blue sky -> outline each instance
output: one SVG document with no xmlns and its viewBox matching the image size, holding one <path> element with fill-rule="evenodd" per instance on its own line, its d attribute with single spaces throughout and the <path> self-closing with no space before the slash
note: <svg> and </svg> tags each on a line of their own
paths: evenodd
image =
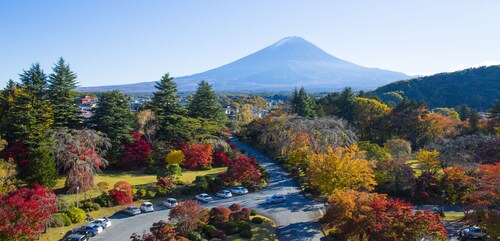
<svg viewBox="0 0 500 241">
<path fill-rule="evenodd" d="M 300 36 L 315 44 L 332 55 L 360 65 L 404 72 L 408 74 L 431 74 L 487 64 L 500 64 L 500 1 L 493 0 L 385 1 L 332 1 L 255 0 L 251 1 L 192 1 L 188 0 L 170 1 L 148 1 L 102 0 L 70 1 L 64 0 L 42 1 L 13 0 L 0 2 L 0 86 L 3 87 L 8 79 L 18 80 L 18 74 L 35 62 L 39 62 L 48 74 L 59 56 L 63 56 L 78 75 L 78 80 L 82 86 L 121 84 L 157 80 L 167 71 L 173 76 L 184 76 L 204 71 L 233 61 L 267 46 L 287 36 Z"/>
</svg>

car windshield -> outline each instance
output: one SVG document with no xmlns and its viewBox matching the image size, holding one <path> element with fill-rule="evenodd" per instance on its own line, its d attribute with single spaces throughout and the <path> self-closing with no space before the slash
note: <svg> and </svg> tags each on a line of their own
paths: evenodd
<svg viewBox="0 0 500 241">
<path fill-rule="evenodd" d="M 151 207 L 153 205 L 151 204 L 146 204 L 146 207 Z"/>
</svg>

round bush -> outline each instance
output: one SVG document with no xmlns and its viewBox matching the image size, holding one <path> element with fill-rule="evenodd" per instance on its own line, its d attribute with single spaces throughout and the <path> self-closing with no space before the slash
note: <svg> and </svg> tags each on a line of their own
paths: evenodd
<svg viewBox="0 0 500 241">
<path fill-rule="evenodd" d="M 68 211 L 67 215 L 71 220 L 73 223 L 77 223 L 82 221 L 85 220 L 86 216 L 85 211 L 79 208 L 73 207 Z"/>
<path fill-rule="evenodd" d="M 241 209 L 241 205 L 237 203 L 234 203 L 230 205 L 229 208 L 231 211 L 237 211 Z"/>
<path fill-rule="evenodd" d="M 256 216 L 257 215 L 257 211 L 252 209 L 250 212 L 250 216 Z"/>
<path fill-rule="evenodd" d="M 145 198 L 150 199 L 154 198 L 156 194 L 154 191 L 147 191 Z"/>
<path fill-rule="evenodd" d="M 210 230 L 212 231 L 208 232 L 209 237 L 213 239 L 225 239 L 226 235 L 223 231 L 219 230 Z"/>
<path fill-rule="evenodd" d="M 264 220 L 262 219 L 264 218 L 258 217 L 253 217 L 251 221 L 256 224 L 262 224 Z"/>
<path fill-rule="evenodd" d="M 64 213 L 68 211 L 72 207 L 74 207 L 74 204 L 64 199 L 60 198 L 58 198 L 57 207 L 59 212 Z"/>
<path fill-rule="evenodd" d="M 225 235 L 230 235 L 238 233 L 238 228 L 237 224 L 231 221 L 227 222 L 225 222 L 222 226 L 222 230 L 227 234 Z"/>
<path fill-rule="evenodd" d="M 92 211 L 96 211 L 100 209 L 101 208 L 100 204 L 96 203 L 92 203 L 92 208 L 91 206 L 92 210 Z"/>
<path fill-rule="evenodd" d="M 239 232 L 243 231 L 244 230 L 248 230 L 246 229 L 250 230 L 251 228 L 251 226 L 247 223 L 249 222 L 244 221 L 241 221 L 237 222 L 237 224 Z"/>
<path fill-rule="evenodd" d="M 62 213 L 55 213 L 52 219 L 49 224 L 49 227 L 59 227 L 68 226 L 72 223 L 70 219 L 66 214 Z"/>
<path fill-rule="evenodd" d="M 249 229 L 245 229 L 247 230 L 244 230 L 240 232 L 240 236 L 246 238 L 252 238 L 253 234 L 251 230 Z"/>
<path fill-rule="evenodd" d="M 94 199 L 95 202 L 101 206 L 99 207 L 111 207 L 112 205 L 111 199 L 109 195 L 105 194 L 103 194 Z"/>
</svg>

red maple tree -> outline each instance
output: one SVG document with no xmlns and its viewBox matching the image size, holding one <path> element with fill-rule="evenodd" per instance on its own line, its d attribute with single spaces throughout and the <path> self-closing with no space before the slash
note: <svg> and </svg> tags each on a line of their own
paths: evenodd
<svg viewBox="0 0 500 241">
<path fill-rule="evenodd" d="M 149 155 L 152 151 L 151 147 L 147 140 L 135 131 L 128 132 L 133 137 L 133 141 L 130 143 L 122 144 L 123 152 L 124 155 L 119 164 L 122 168 L 129 170 L 131 169 L 135 169 L 139 167 L 143 167 L 147 165 Z"/>
<path fill-rule="evenodd" d="M 229 157 L 226 153 L 222 152 L 215 152 L 213 155 L 213 160 L 214 166 L 221 167 L 229 166 L 231 161 Z"/>
<path fill-rule="evenodd" d="M 25 188 L 10 192 L 5 195 L 0 195 L 0 240 L 35 240 L 39 235 L 41 233 L 47 222 L 57 210 L 56 201 L 57 203 L 57 197 L 53 192 L 37 184 L 30 188 Z"/>
<path fill-rule="evenodd" d="M 116 205 L 121 205 L 131 203 L 133 202 L 132 187 L 128 182 L 120 181 L 115 184 L 113 189 L 109 191 L 109 194 L 113 203 Z"/>
<path fill-rule="evenodd" d="M 244 157 L 240 157 L 232 161 L 228 168 L 227 173 L 228 178 L 230 181 L 245 182 L 251 182 L 255 183 L 259 181 L 262 175 L 259 168 L 257 161 L 253 158 Z"/>
<path fill-rule="evenodd" d="M 182 235 L 187 235 L 200 227 L 201 223 L 207 223 L 209 215 L 207 213 L 205 208 L 195 201 L 186 201 L 181 203 L 172 209 L 169 214 L 169 219 L 177 222 L 177 228 L 178 232 Z"/>
<path fill-rule="evenodd" d="M 184 166 L 189 169 L 200 169 L 204 167 L 206 167 L 212 164 L 213 157 L 212 156 L 212 149 L 211 145 L 207 144 L 196 144 L 194 143 L 190 145 L 183 148 L 182 151 L 185 156 Z"/>
</svg>

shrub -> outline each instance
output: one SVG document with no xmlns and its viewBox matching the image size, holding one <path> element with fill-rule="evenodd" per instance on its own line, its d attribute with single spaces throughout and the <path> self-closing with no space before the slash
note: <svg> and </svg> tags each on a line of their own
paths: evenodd
<svg viewBox="0 0 500 241">
<path fill-rule="evenodd" d="M 212 230 L 208 232 L 209 237 L 213 239 L 225 239 L 226 235 L 224 232 L 225 231 L 217 230 Z"/>
<path fill-rule="evenodd" d="M 122 181 L 120 181 L 115 184 L 113 189 L 109 191 L 109 194 L 114 204 L 119 205 L 127 204 L 132 202 L 133 201 L 132 192 L 132 187 L 129 183 Z"/>
<path fill-rule="evenodd" d="M 49 224 L 49 227 L 57 227 L 68 226 L 72 224 L 71 220 L 66 214 L 62 213 L 55 213 L 52 219 Z"/>
<path fill-rule="evenodd" d="M 145 189 L 138 189 L 135 193 L 135 197 L 139 199 L 141 198 L 145 198 L 147 194 L 147 190 Z"/>
<path fill-rule="evenodd" d="M 238 211 L 233 211 L 230 216 L 230 220 L 235 221 L 249 221 L 250 213 L 250 209 L 246 208 L 244 208 Z"/>
<path fill-rule="evenodd" d="M 238 222 L 237 223 L 237 224 L 239 232 L 243 231 L 244 230 L 248 230 L 246 229 L 250 230 L 251 228 L 251 227 L 248 222 L 244 221 L 240 221 Z"/>
<path fill-rule="evenodd" d="M 229 208 L 231 211 L 239 211 L 241 209 L 241 205 L 237 203 L 234 203 L 230 205 Z"/>
<path fill-rule="evenodd" d="M 147 191 L 145 198 L 150 199 L 154 198 L 156 194 L 154 191 Z"/>
<path fill-rule="evenodd" d="M 236 223 L 231 221 L 230 221 L 223 223 L 222 228 L 222 229 L 226 235 L 230 235 L 238 233 L 238 227 Z"/>
<path fill-rule="evenodd" d="M 253 209 L 250 211 L 250 216 L 256 216 L 257 215 L 257 211 Z"/>
<path fill-rule="evenodd" d="M 253 217 L 251 221 L 256 224 L 262 224 L 264 220 L 263 218 L 259 217 Z"/>
<path fill-rule="evenodd" d="M 92 203 L 92 208 L 91 206 L 92 210 L 92 211 L 96 211 L 100 209 L 101 208 L 100 204 L 96 203 Z"/>
<path fill-rule="evenodd" d="M 247 230 L 244 230 L 240 232 L 240 236 L 246 238 L 252 238 L 253 234 L 251 230 L 249 229 L 245 229 Z"/>
<path fill-rule="evenodd" d="M 58 198 L 57 201 L 58 212 L 64 213 L 69 211 L 70 208 L 74 207 L 74 205 L 66 200 L 61 198 Z"/>
<path fill-rule="evenodd" d="M 229 217 L 231 213 L 231 211 L 229 208 L 221 206 L 216 206 L 218 207 L 215 207 L 210 210 L 209 223 L 215 226 L 220 228 L 223 223 L 229 220 Z"/>
<path fill-rule="evenodd" d="M 186 237 L 191 241 L 201 241 L 202 239 L 201 234 L 198 232 L 192 231 L 194 232 L 190 232 Z"/>
<path fill-rule="evenodd" d="M 174 181 L 175 185 L 185 185 L 185 184 L 182 180 L 178 179 L 177 179 Z"/>
<path fill-rule="evenodd" d="M 94 199 L 94 201 L 102 207 L 111 207 L 112 205 L 111 199 L 110 196 L 104 193 L 104 194 L 101 195 Z"/>
<path fill-rule="evenodd" d="M 85 211 L 79 208 L 75 207 L 73 207 L 68 211 L 67 215 L 73 223 L 77 223 L 82 221 L 85 220 L 86 216 Z"/>
</svg>

